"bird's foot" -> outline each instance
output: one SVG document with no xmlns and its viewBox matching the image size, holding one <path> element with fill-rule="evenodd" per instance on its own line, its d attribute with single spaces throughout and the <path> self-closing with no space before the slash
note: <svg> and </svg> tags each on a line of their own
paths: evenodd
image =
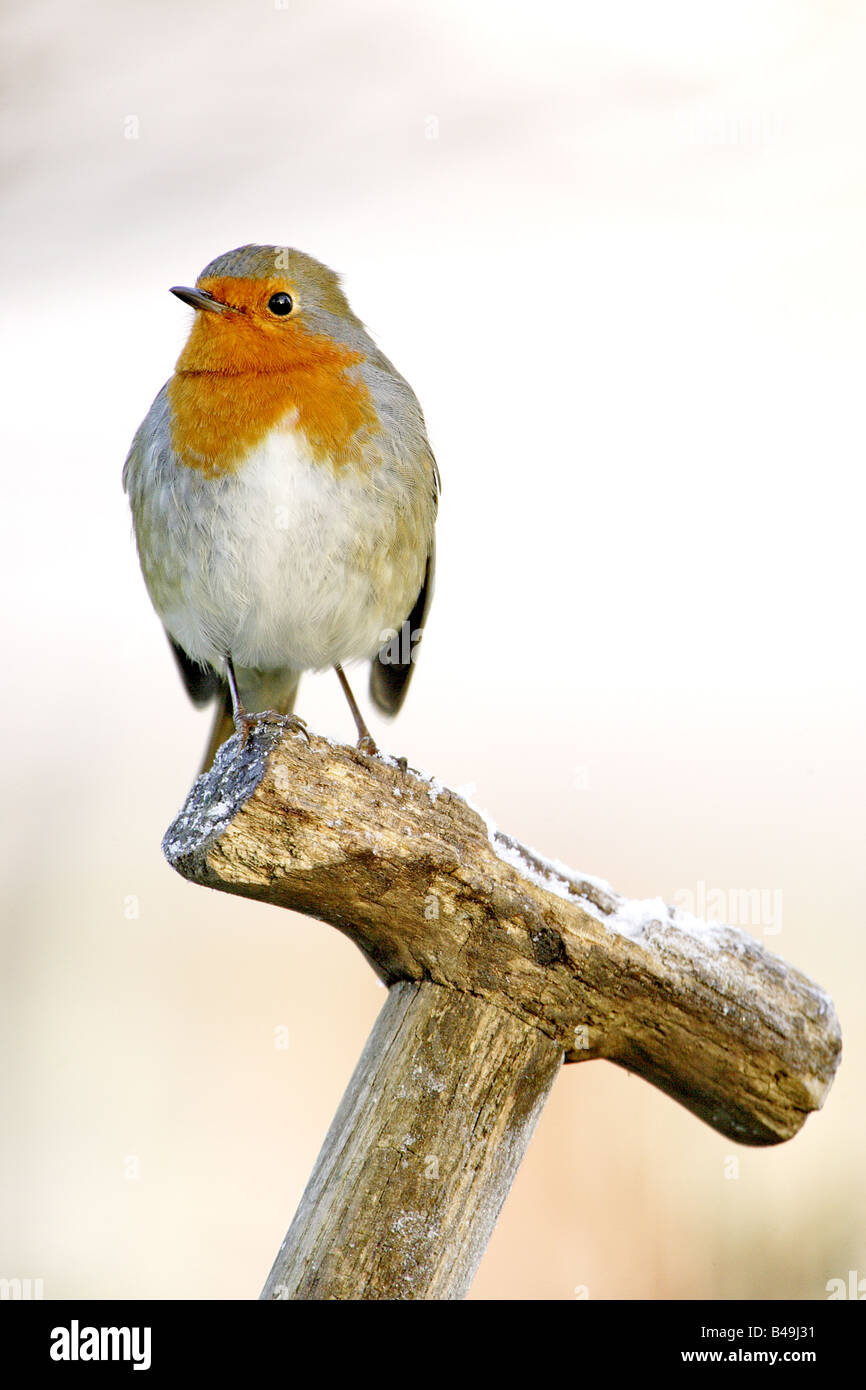
<svg viewBox="0 0 866 1390">
<path fill-rule="evenodd" d="M 356 748 L 367 755 L 376 757 L 383 760 L 388 764 L 395 765 L 400 772 L 402 780 L 406 780 L 408 773 L 408 761 L 404 756 L 396 757 L 382 752 L 371 736 L 368 734 L 357 741 Z"/>
<path fill-rule="evenodd" d="M 278 711 L 268 710 L 256 713 L 249 713 L 244 710 L 239 710 L 234 717 L 234 723 L 236 731 L 241 734 L 241 750 L 245 747 L 249 734 L 256 725 L 263 724 L 280 727 L 287 731 L 293 731 L 302 733 L 309 743 L 310 737 L 305 721 L 301 718 L 293 714 L 282 714 Z"/>
</svg>

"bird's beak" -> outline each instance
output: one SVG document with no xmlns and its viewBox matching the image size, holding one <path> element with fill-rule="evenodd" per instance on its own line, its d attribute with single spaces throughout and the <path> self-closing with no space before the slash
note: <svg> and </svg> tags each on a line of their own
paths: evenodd
<svg viewBox="0 0 866 1390">
<path fill-rule="evenodd" d="M 203 310 L 221 313 L 225 311 L 227 306 L 214 298 L 209 292 L 193 288 L 181 286 L 171 287 L 170 292 L 176 296 L 185 303 L 197 310 Z"/>
</svg>

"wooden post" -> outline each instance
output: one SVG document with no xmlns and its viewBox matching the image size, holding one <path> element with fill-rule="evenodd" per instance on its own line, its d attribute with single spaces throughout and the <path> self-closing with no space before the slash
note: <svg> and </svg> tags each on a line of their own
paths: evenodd
<svg viewBox="0 0 866 1390">
<path fill-rule="evenodd" d="M 266 1298 L 456 1299 L 466 1293 L 562 1059 L 571 1063 L 602 1057 L 645 1077 L 728 1137 L 747 1144 L 773 1144 L 791 1137 L 828 1094 L 842 1045 L 832 1002 L 819 988 L 742 931 L 685 917 L 657 899 L 629 903 L 605 884 L 552 865 L 499 831 L 448 789 L 396 764 L 321 740 L 260 725 L 242 749 L 236 736 L 223 746 L 211 770 L 197 781 L 163 844 L 169 862 L 191 881 L 309 913 L 350 935 L 389 987 L 389 996 L 352 1078 L 262 1296 Z"/>
<path fill-rule="evenodd" d="M 291 1227 L 264 1289 L 263 1298 L 353 1299 L 400 1298 L 455 1299 L 466 1294 L 563 1058 L 562 1049 L 543 1033 L 502 1010 L 437 984 L 402 982 L 392 986 L 331 1127 Z"/>
</svg>

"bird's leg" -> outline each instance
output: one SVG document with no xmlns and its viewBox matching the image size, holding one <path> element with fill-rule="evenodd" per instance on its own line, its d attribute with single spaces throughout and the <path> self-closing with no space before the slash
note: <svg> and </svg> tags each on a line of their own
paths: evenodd
<svg viewBox="0 0 866 1390">
<path fill-rule="evenodd" d="M 277 724 L 285 729 L 303 733 L 309 742 L 309 734 L 304 720 L 293 714 L 283 714 L 275 710 L 252 713 L 247 712 L 240 698 L 233 662 L 230 654 L 226 654 L 226 670 L 232 704 L 233 719 L 236 731 L 242 736 L 241 748 L 245 747 L 250 732 L 257 723 Z"/>
<path fill-rule="evenodd" d="M 378 748 L 369 731 L 359 709 L 341 665 L 335 664 L 335 670 L 347 700 L 355 722 L 358 735 L 357 749 L 372 755 L 378 754 Z"/>
<path fill-rule="evenodd" d="M 240 698 L 232 659 L 230 654 L 226 654 L 226 663 L 227 677 L 232 704 L 232 710 L 236 731 L 240 732 L 249 717 L 245 708 Z"/>
</svg>

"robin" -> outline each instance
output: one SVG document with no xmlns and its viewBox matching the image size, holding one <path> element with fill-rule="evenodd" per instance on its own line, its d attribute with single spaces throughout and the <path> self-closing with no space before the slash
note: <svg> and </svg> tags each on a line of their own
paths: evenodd
<svg viewBox="0 0 866 1390">
<path fill-rule="evenodd" d="M 371 660 L 370 699 L 384 715 L 394 716 L 403 704 L 432 594 L 439 475 L 417 398 L 351 310 L 336 273 L 307 254 L 286 247 L 246 245 L 219 256 L 205 267 L 194 288 L 175 286 L 171 292 L 197 312 L 173 376 L 158 394 L 133 441 L 123 471 L 145 584 L 173 648 L 189 695 L 199 705 L 217 699 L 216 719 L 202 770 L 208 768 L 224 739 L 263 720 L 303 729 L 303 721 L 292 714 L 301 672 L 334 668 L 347 697 L 364 752 L 377 751 L 346 679 L 344 663 Z"/>
</svg>

